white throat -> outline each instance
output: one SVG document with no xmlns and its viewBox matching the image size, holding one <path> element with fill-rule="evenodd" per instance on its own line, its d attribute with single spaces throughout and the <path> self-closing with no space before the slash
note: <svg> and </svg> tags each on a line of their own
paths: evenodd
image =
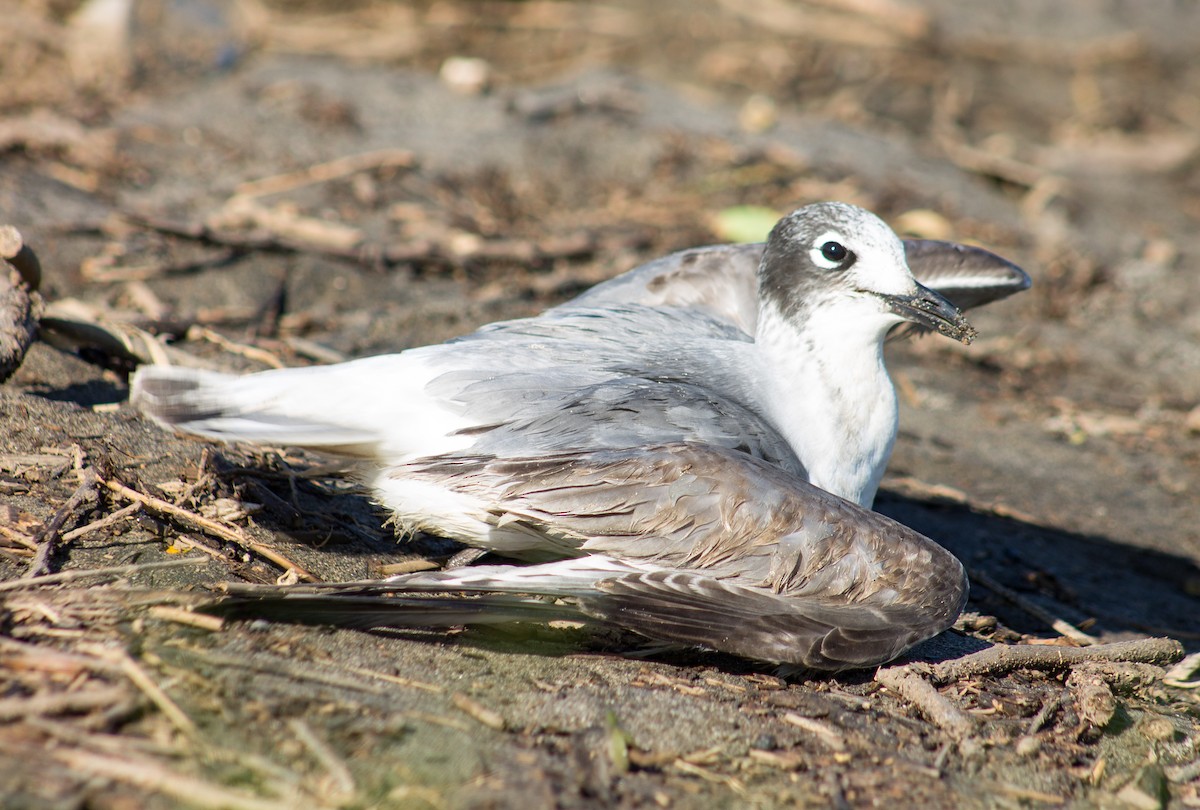
<svg viewBox="0 0 1200 810">
<path fill-rule="evenodd" d="M 809 310 L 801 332 L 770 304 L 760 312 L 755 343 L 769 382 L 762 408 L 794 449 L 812 484 L 868 508 L 872 503 L 895 442 L 898 420 L 896 394 L 884 364 L 882 343 L 891 324 L 877 311 L 855 311 L 832 302 Z"/>
</svg>

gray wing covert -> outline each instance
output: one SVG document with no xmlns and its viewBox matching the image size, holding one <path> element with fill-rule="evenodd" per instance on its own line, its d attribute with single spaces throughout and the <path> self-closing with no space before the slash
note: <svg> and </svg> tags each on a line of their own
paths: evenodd
<svg viewBox="0 0 1200 810">
<path fill-rule="evenodd" d="M 753 335 L 758 303 L 756 274 L 765 244 L 757 243 L 701 247 L 677 252 L 647 263 L 592 288 L 564 305 L 570 307 L 637 303 L 652 306 L 670 306 L 699 310 Z"/>
<path fill-rule="evenodd" d="M 506 379 L 479 381 L 465 388 L 459 396 L 494 412 L 500 399 L 506 399 L 507 420 L 479 433 L 470 454 L 510 458 L 570 451 L 617 450 L 678 442 L 695 442 L 738 452 L 773 463 L 800 477 L 807 475 L 791 447 L 775 429 L 754 411 L 705 387 L 682 381 L 626 377 L 587 384 L 557 386 L 565 380 L 579 383 L 581 376 L 577 370 L 565 370 L 561 373 L 524 374 L 525 380 Z"/>
<path fill-rule="evenodd" d="M 573 450 L 621 449 L 673 442 L 702 442 L 771 461 L 798 475 L 806 475 L 790 446 L 754 408 L 749 336 L 726 324 L 679 309 L 627 306 L 592 310 L 562 309 L 555 317 L 509 322 L 486 328 L 456 344 L 455 366 L 428 383 L 426 391 L 475 424 L 466 432 L 477 437 L 468 454 L 507 458 Z M 522 358 L 523 367 L 511 368 L 513 356 Z"/>
</svg>

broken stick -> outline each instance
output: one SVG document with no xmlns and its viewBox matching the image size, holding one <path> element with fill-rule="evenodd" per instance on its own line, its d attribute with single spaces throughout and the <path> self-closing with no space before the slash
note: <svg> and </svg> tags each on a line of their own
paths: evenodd
<svg viewBox="0 0 1200 810">
<path fill-rule="evenodd" d="M 33 578 L 50 573 L 50 562 L 62 535 L 62 529 L 70 515 L 84 503 L 97 498 L 100 479 L 92 467 L 86 467 L 80 471 L 81 483 L 67 502 L 56 513 L 37 536 L 38 548 L 33 560 L 24 575 L 26 579 Z"/>
<path fill-rule="evenodd" d="M 996 645 L 982 651 L 930 666 L 928 672 L 934 683 L 948 683 L 958 679 L 986 675 L 1002 675 L 1021 669 L 1060 671 L 1082 662 L 1101 661 L 1131 662 L 1164 665 L 1173 663 L 1183 658 L 1183 648 L 1179 642 L 1168 638 L 1147 638 L 1129 641 L 1095 645 L 1088 647 L 1069 647 L 1046 645 Z"/>
<path fill-rule="evenodd" d="M 232 527 L 219 523 L 160 499 L 137 491 L 115 480 L 104 481 L 106 487 L 124 499 L 137 502 L 149 511 L 165 516 L 232 543 L 264 558 L 285 569 L 294 569 L 300 579 L 310 582 L 318 582 L 318 578 L 279 552 L 249 537 Z"/>
</svg>

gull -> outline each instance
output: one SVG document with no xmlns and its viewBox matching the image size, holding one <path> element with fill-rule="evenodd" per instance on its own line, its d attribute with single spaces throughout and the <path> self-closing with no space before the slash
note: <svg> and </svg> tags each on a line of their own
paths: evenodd
<svg viewBox="0 0 1200 810">
<path fill-rule="evenodd" d="M 909 322 L 967 342 L 975 333 L 950 301 L 914 280 L 902 241 L 877 216 L 845 203 L 819 203 L 782 218 L 761 250 L 753 331 L 684 302 L 578 301 L 535 318 L 492 324 L 447 343 L 329 366 L 268 371 L 241 377 L 165 367 L 143 367 L 132 379 L 131 400 L 161 424 L 205 437 L 308 447 L 357 459 L 360 475 L 402 531 L 428 531 L 535 565 L 439 575 L 388 584 L 392 588 L 491 592 L 496 616 L 511 615 L 513 592 L 560 597 L 585 616 L 617 622 L 658 640 L 680 640 L 765 660 L 836 670 L 888 660 L 910 645 L 945 628 L 960 611 L 967 588 L 959 563 L 929 540 L 869 510 L 896 436 L 896 397 L 883 361 L 882 342 L 893 326 Z"/>
</svg>

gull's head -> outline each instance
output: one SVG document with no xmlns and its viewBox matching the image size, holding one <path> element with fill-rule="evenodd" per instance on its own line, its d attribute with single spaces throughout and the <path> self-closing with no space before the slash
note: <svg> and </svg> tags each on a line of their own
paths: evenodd
<svg viewBox="0 0 1200 810">
<path fill-rule="evenodd" d="M 759 270 L 760 306 L 799 326 L 805 321 L 816 318 L 825 328 L 882 339 L 893 326 L 907 321 L 924 326 L 968 344 L 976 334 L 957 308 L 938 293 L 918 283 L 908 267 L 903 242 L 882 219 L 863 209 L 846 203 L 826 202 L 804 206 L 779 221 L 768 238 Z"/>
</svg>

